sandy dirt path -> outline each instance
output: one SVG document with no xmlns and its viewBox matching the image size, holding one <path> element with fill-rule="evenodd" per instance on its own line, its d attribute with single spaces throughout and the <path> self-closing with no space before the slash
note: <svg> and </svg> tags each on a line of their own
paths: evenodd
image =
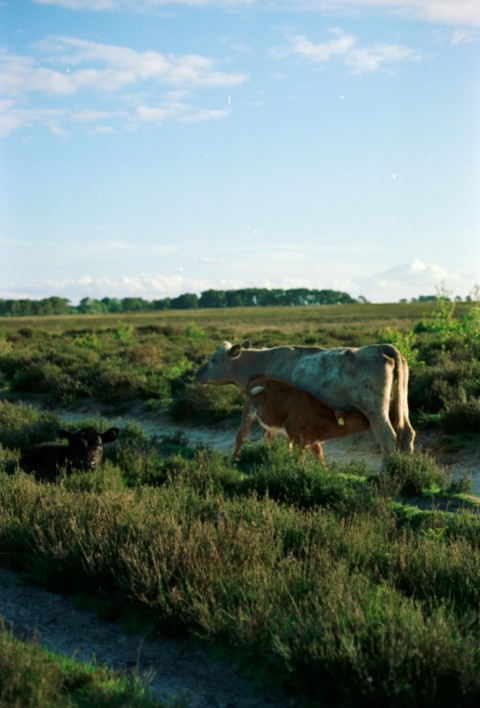
<svg viewBox="0 0 480 708">
<path fill-rule="evenodd" d="M 211 653 L 189 641 L 153 640 L 146 634 L 125 634 L 119 622 L 105 622 L 93 613 L 77 610 L 72 600 L 28 584 L 25 576 L 0 567 L 0 619 L 20 637 L 38 636 L 41 644 L 58 653 L 88 661 L 95 657 L 96 663 L 129 673 L 133 671 L 149 682 L 152 696 L 169 704 L 175 700 L 190 708 L 296 708 L 295 700 L 265 686 L 261 687 L 243 678 L 232 664 L 214 657 Z"/>
<path fill-rule="evenodd" d="M 285 695 L 261 689 L 241 677 L 232 665 L 216 659 L 209 653 L 190 642 L 150 641 L 148 635 L 125 635 L 118 623 L 106 623 L 93 614 L 75 609 L 71 600 L 27 584 L 24 576 L 0 568 L 0 616 L 8 625 L 12 624 L 16 632 L 28 636 L 38 633 L 43 644 L 56 651 L 84 659 L 95 656 L 97 663 L 126 671 L 136 670 L 140 676 L 150 678 L 152 695 L 164 701 L 175 699 L 183 701 L 182 705 L 200 708 L 243 708 L 294 707 L 299 704 Z M 109 421 L 122 427 L 129 422 L 136 422 L 150 435 L 156 435 L 160 438 L 182 433 L 192 446 L 206 446 L 229 455 L 233 451 L 236 427 L 228 424 L 213 426 L 190 426 L 177 423 L 166 416 L 136 416 L 108 417 Z M 416 449 L 431 452 L 441 464 L 447 464 L 456 476 L 468 472 L 472 475 L 475 494 L 480 495 L 480 445 L 472 445 L 460 453 L 449 453 L 442 446 L 442 436 L 437 433 L 421 433 L 417 435 Z M 348 463 L 352 460 L 364 459 L 372 471 L 380 469 L 380 455 L 378 445 L 371 433 L 362 433 L 325 443 L 326 462 Z M 89 414 L 84 411 L 76 414 L 62 414 L 62 420 L 73 423 Z M 258 440 L 262 436 L 259 427 L 254 425 L 250 434 L 250 440 Z"/>
<path fill-rule="evenodd" d="M 109 421 L 121 428 L 129 422 L 134 422 L 141 426 L 147 434 L 167 438 L 180 432 L 186 438 L 191 446 L 205 446 L 230 455 L 234 450 L 236 427 L 229 423 L 220 423 L 212 426 L 190 425 L 174 421 L 168 416 L 139 415 L 133 416 L 109 417 Z M 430 453 L 437 463 L 449 469 L 455 479 L 467 473 L 472 477 L 473 493 L 480 497 L 480 434 L 477 443 L 467 445 L 457 452 L 449 452 L 446 442 L 447 436 L 435 431 L 418 431 L 415 440 L 415 451 Z M 381 464 L 380 448 L 372 432 L 364 432 L 325 442 L 324 451 L 327 464 L 334 461 L 340 464 L 346 464 L 352 461 L 364 460 L 373 472 L 379 472 Z M 262 433 L 259 425 L 255 422 L 250 431 L 248 440 L 257 441 L 261 439 Z"/>
</svg>

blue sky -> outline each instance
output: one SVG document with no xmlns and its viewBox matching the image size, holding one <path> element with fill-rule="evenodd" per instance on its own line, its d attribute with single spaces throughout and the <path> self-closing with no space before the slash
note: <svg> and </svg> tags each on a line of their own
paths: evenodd
<svg viewBox="0 0 480 708">
<path fill-rule="evenodd" d="M 0 298 L 66 297 L 75 305 L 82 297 L 142 297 L 149 300 L 206 290 L 247 287 L 330 288 L 378 302 L 394 302 L 443 289 L 465 298 L 480 281 L 480 0 L 15 0 L 0 0 L 0 182 Z"/>
</svg>

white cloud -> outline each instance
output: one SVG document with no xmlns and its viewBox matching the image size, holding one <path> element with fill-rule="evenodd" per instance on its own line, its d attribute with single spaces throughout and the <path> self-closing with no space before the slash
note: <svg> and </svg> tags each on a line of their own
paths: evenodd
<svg viewBox="0 0 480 708">
<path fill-rule="evenodd" d="M 217 120 L 228 116 L 231 112 L 229 108 L 217 109 L 209 109 L 201 108 L 178 102 L 167 102 L 159 106 L 148 106 L 142 105 L 137 108 L 135 114 L 136 118 L 142 122 L 148 122 L 160 125 L 169 120 L 175 119 L 184 123 L 191 123 L 209 120 Z"/>
<path fill-rule="evenodd" d="M 336 56 L 347 54 L 357 42 L 354 37 L 338 30 L 331 31 L 337 36 L 335 38 L 320 44 L 316 44 L 302 35 L 294 37 L 292 41 L 291 53 L 299 54 L 308 59 L 315 62 L 326 62 Z"/>
<path fill-rule="evenodd" d="M 67 134 L 63 127 L 68 116 L 68 112 L 62 108 L 54 109 L 29 109 L 18 105 L 12 100 L 0 101 L 0 137 L 4 137 L 15 131 L 24 127 L 31 127 L 37 124 L 45 125 L 53 134 L 62 135 Z"/>
<path fill-rule="evenodd" d="M 420 56 L 418 52 L 402 45 L 396 45 L 376 44 L 370 48 L 361 49 L 351 52 L 346 58 L 347 65 L 351 67 L 353 73 L 359 74 L 368 72 L 377 71 L 388 65 L 406 60 L 419 60 Z"/>
<path fill-rule="evenodd" d="M 54 5 L 74 10 L 108 10 L 119 6 L 118 0 L 33 0 L 35 3 L 45 5 Z"/>
<path fill-rule="evenodd" d="M 99 111 L 90 109 L 86 109 L 72 114 L 71 118 L 75 121 L 83 123 L 84 122 L 95 122 L 101 120 L 105 120 L 109 118 L 111 114 L 107 112 L 103 111 Z"/>
<path fill-rule="evenodd" d="M 174 297 L 187 292 L 200 292 L 214 286 L 207 280 L 186 278 L 180 275 L 148 275 L 144 274 L 136 276 L 126 275 L 114 278 L 110 277 L 95 277 L 87 275 L 72 279 L 56 279 L 40 280 L 28 283 L 7 284 L 0 291 L 0 298 L 13 299 L 26 298 L 39 299 L 55 295 L 66 298 L 75 304 L 85 297 L 100 299 L 104 297 L 142 297 L 147 300 L 160 299 L 168 297 Z"/>
<path fill-rule="evenodd" d="M 358 288 L 359 293 L 376 302 L 395 302 L 402 298 L 412 299 L 422 295 L 433 295 L 440 289 L 445 288 L 453 292 L 453 295 L 464 297 L 472 290 L 478 280 L 478 273 L 473 271 L 468 273 L 452 273 L 445 268 L 435 264 L 427 264 L 417 259 L 397 265 L 383 271 L 359 278 L 355 281 Z"/>
<path fill-rule="evenodd" d="M 480 10 L 478 0 L 272 0 L 269 4 L 269 9 L 302 9 L 322 12 L 331 11 L 337 13 L 344 11 L 363 11 L 367 8 L 384 11 L 419 20 L 443 24 L 480 26 Z M 261 7 L 265 6 L 265 0 L 33 0 L 38 4 L 55 5 L 74 10 L 92 10 L 97 11 L 129 9 L 137 11 L 150 11 L 171 6 L 210 7 L 218 7 L 223 9 Z"/>
<path fill-rule="evenodd" d="M 92 10 L 96 11 L 129 8 L 137 10 L 150 10 L 155 8 L 176 5 L 186 5 L 198 7 L 205 6 L 219 6 L 228 8 L 235 7 L 242 7 L 255 5 L 255 0 L 33 0 L 36 4 L 50 5 L 54 5 L 74 10 Z"/>
<path fill-rule="evenodd" d="M 474 30 L 459 29 L 454 31 L 452 38 L 452 44 L 456 45 L 473 43 L 475 41 L 477 34 Z M 479 10 L 480 13 L 480 7 Z"/>
<path fill-rule="evenodd" d="M 301 7 L 326 11 L 340 12 L 343 10 L 363 12 L 366 8 L 392 13 L 399 16 L 440 24 L 480 26 L 480 9 L 478 0 L 302 0 Z"/>
<path fill-rule="evenodd" d="M 418 61 L 421 57 L 417 51 L 403 45 L 393 44 L 377 43 L 369 47 L 360 47 L 355 37 L 338 29 L 329 31 L 335 38 L 322 42 L 316 43 L 302 35 L 298 35 L 292 38 L 289 48 L 275 53 L 280 57 L 287 55 L 299 55 L 313 63 L 321 65 L 336 59 L 341 59 L 353 74 L 360 74 L 382 70 L 386 66 L 391 66 L 396 63 L 407 60 L 414 60 Z"/>
<path fill-rule="evenodd" d="M 16 55 L 4 50 L 0 51 L 0 80 L 5 98 L 1 105 L 0 134 L 7 135 L 17 129 L 42 124 L 54 132 L 66 132 L 70 123 L 102 121 L 102 130 L 113 130 L 112 121 L 121 120 L 128 124 L 137 110 L 137 118 L 160 123 L 168 119 L 182 119 L 187 121 L 214 120 L 228 114 L 224 108 L 199 106 L 187 106 L 177 101 L 168 100 L 163 108 L 136 107 L 137 99 L 131 94 L 126 94 L 124 89 L 141 89 L 147 97 L 157 95 L 158 91 L 168 87 L 167 94 L 176 91 L 228 88 L 238 85 L 247 80 L 246 74 L 219 71 L 217 60 L 193 54 L 182 55 L 164 54 L 154 51 L 138 52 L 127 47 L 103 44 L 67 37 L 53 37 L 36 45 L 37 56 Z M 109 103 L 109 111 L 90 106 L 77 110 L 73 103 L 73 97 L 81 93 L 83 101 Z M 56 102 L 55 108 L 33 108 L 31 103 L 34 99 L 37 104 L 42 101 Z"/>
<path fill-rule="evenodd" d="M 84 297 L 96 298 L 137 296 L 149 300 L 173 297 L 189 292 L 198 293 L 210 289 L 236 289 L 245 287 L 288 288 L 304 287 L 311 289 L 329 288 L 346 292 L 355 297 L 362 295 L 372 302 L 397 302 L 403 298 L 410 299 L 425 295 L 435 295 L 441 288 L 465 298 L 480 280 L 474 271 L 454 274 L 435 264 L 426 264 L 419 260 L 413 260 L 370 275 L 357 277 L 353 271 L 345 276 L 340 268 L 330 267 L 328 277 L 316 278 L 307 278 L 292 271 L 287 275 L 270 276 L 266 277 L 258 274 L 228 274 L 228 268 L 222 263 L 222 276 L 217 278 L 188 277 L 181 274 L 170 275 L 158 274 L 125 275 L 117 277 L 97 277 L 86 275 L 73 279 L 49 279 L 23 283 L 4 283 L 0 293 L 0 298 L 41 298 L 56 295 L 67 298 L 75 304 Z"/>
</svg>

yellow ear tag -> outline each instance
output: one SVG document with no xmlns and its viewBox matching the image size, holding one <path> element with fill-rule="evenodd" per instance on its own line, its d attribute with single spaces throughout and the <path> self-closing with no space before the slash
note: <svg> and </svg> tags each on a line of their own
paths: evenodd
<svg viewBox="0 0 480 708">
<path fill-rule="evenodd" d="M 337 419 L 340 426 L 344 426 L 345 424 L 345 423 L 344 419 L 340 417 L 340 418 Z"/>
</svg>

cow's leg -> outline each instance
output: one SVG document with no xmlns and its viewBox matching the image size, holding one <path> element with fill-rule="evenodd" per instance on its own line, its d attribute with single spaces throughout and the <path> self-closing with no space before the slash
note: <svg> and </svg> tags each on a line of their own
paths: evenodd
<svg viewBox="0 0 480 708">
<path fill-rule="evenodd" d="M 402 452 L 409 454 L 412 454 L 414 450 L 414 441 L 416 433 L 411 424 L 408 417 L 408 413 L 404 417 L 404 422 L 403 426 L 397 428 L 397 449 Z"/>
<path fill-rule="evenodd" d="M 276 437 L 276 433 L 272 430 L 266 429 L 265 427 L 263 434 L 263 441 L 267 443 L 271 443 Z"/>
<path fill-rule="evenodd" d="M 382 457 L 382 467 L 395 450 L 397 443 L 397 436 L 389 420 L 388 414 L 382 415 L 367 415 L 370 423 L 370 426 L 376 437 L 380 445 Z"/>
<path fill-rule="evenodd" d="M 239 428 L 237 432 L 235 448 L 233 454 L 233 459 L 238 459 L 240 450 L 253 422 L 256 418 L 256 411 L 255 406 L 250 399 L 245 405 L 242 414 L 242 416 Z"/>
<path fill-rule="evenodd" d="M 405 425 L 402 436 L 401 441 L 401 451 L 411 454 L 414 452 L 414 440 L 416 435 L 415 431 L 411 425 L 407 414 L 405 421 Z"/>
<path fill-rule="evenodd" d="M 403 388 L 402 394 L 403 414 L 403 425 L 399 435 L 398 446 L 401 451 L 407 453 L 413 453 L 414 447 L 415 432 L 409 420 L 408 399 L 408 390 L 409 372 L 407 363 L 405 360 L 403 368 L 403 374 L 401 384 Z"/>
<path fill-rule="evenodd" d="M 310 450 L 312 455 L 315 459 L 320 461 L 322 465 L 326 468 L 326 464 L 323 449 L 321 442 L 316 442 L 309 445 Z"/>
</svg>

